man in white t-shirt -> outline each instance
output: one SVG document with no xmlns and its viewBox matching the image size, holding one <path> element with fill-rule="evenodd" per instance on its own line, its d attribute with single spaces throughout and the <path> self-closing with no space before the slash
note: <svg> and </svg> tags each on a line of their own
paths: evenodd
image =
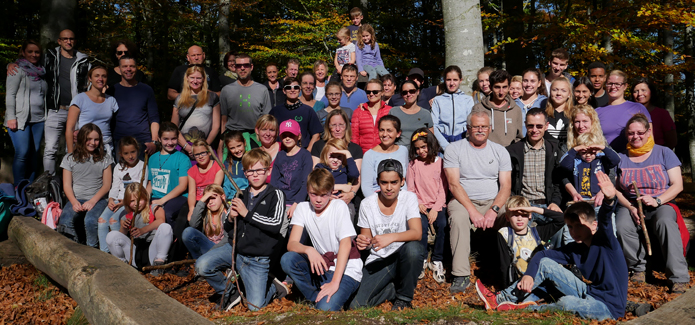
<svg viewBox="0 0 695 325">
<path fill-rule="evenodd" d="M 363 264 L 358 250 L 352 244 L 352 240 L 357 236 L 351 221 L 348 207 L 344 201 L 331 199 L 334 186 L 334 178 L 327 169 L 315 169 L 308 175 L 307 186 L 310 202 L 303 202 L 298 205 L 291 220 L 292 229 L 287 247 L 288 251 L 282 256 L 281 263 L 283 271 L 289 275 L 300 292 L 320 310 L 340 311 L 350 296 L 356 291 L 360 284 Z M 314 247 L 301 244 L 301 238 L 305 229 Z"/>
<path fill-rule="evenodd" d="M 363 269 L 362 283 L 350 306 L 351 309 L 376 306 L 387 300 L 393 300 L 393 310 L 400 310 L 412 307 L 411 303 L 425 256 L 423 246 L 419 243 L 422 233 L 417 197 L 413 192 L 401 191 L 404 182 L 403 167 L 400 162 L 394 159 L 387 159 L 380 162 L 377 169 L 377 180 L 381 190 L 363 200 L 360 209 L 358 225 L 361 229 L 356 241 L 357 248 L 361 250 L 369 249 L 370 253 Z"/>
<path fill-rule="evenodd" d="M 454 278 L 449 291 L 453 294 L 464 291 L 470 283 L 470 265 L 469 261 L 471 238 L 471 223 L 478 229 L 484 230 L 493 228 L 498 216 L 500 207 L 504 205 L 511 193 L 511 172 L 512 168 L 509 153 L 504 147 L 487 139 L 490 133 L 490 118 L 487 110 L 474 110 L 467 117 L 467 139 L 452 143 L 445 150 L 443 165 L 453 199 L 447 204 L 450 227 L 450 241 L 452 252 L 452 274 Z"/>
</svg>

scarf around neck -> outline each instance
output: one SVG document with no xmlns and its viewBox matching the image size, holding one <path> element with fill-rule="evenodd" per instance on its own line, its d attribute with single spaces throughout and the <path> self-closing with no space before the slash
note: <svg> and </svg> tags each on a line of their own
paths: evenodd
<svg viewBox="0 0 695 325">
<path fill-rule="evenodd" d="M 16 60 L 16 64 L 30 77 L 32 81 L 37 81 L 43 78 L 46 73 L 44 67 L 35 65 L 23 58 Z"/>
<path fill-rule="evenodd" d="M 651 151 L 653 148 L 655 144 L 653 136 L 650 135 L 646 143 L 642 146 L 638 148 L 633 147 L 629 142 L 626 147 L 631 157 L 632 156 L 641 156 Z"/>
</svg>

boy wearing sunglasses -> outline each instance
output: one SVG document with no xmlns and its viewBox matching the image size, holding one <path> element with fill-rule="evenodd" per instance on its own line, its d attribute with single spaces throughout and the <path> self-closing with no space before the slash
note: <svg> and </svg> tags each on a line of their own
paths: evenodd
<svg viewBox="0 0 695 325">
<path fill-rule="evenodd" d="M 295 120 L 299 125 L 302 138 L 300 144 L 310 152 L 314 143 L 319 140 L 320 135 L 323 130 L 323 127 L 316 113 L 313 108 L 302 103 L 299 99 L 301 86 L 296 78 L 287 77 L 283 89 L 286 99 L 285 103 L 278 103 L 270 112 L 278 121 Z"/>
</svg>

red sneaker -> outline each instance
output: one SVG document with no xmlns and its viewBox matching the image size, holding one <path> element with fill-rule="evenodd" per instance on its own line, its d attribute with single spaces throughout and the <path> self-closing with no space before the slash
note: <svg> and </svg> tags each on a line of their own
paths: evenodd
<svg viewBox="0 0 695 325">
<path fill-rule="evenodd" d="M 479 279 L 478 279 L 475 284 L 476 289 L 477 293 L 480 298 L 485 304 L 486 310 L 494 310 L 498 308 L 498 304 L 496 300 L 496 295 L 485 287 Z"/>
<path fill-rule="evenodd" d="M 518 304 L 510 302 L 504 302 L 499 304 L 497 308 L 498 311 L 508 311 L 512 310 L 523 309 L 529 306 L 536 305 L 538 305 L 533 301 L 529 301 L 527 302 L 523 302 Z"/>
</svg>

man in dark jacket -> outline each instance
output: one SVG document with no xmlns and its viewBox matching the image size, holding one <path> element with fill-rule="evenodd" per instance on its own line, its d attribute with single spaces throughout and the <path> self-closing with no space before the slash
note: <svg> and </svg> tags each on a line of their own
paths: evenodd
<svg viewBox="0 0 695 325">
<path fill-rule="evenodd" d="M 558 143 L 543 137 L 548 126 L 547 114 L 541 108 L 533 108 L 527 112 L 526 119 L 527 135 L 523 140 L 512 144 L 507 147 L 512 163 L 512 195 L 520 195 L 528 199 L 532 206 L 549 209 L 555 211 L 560 212 L 561 195 L 559 185 L 553 182 L 553 172 L 559 164 L 560 153 L 558 149 Z M 534 221 L 541 216 L 534 213 Z"/>
</svg>

